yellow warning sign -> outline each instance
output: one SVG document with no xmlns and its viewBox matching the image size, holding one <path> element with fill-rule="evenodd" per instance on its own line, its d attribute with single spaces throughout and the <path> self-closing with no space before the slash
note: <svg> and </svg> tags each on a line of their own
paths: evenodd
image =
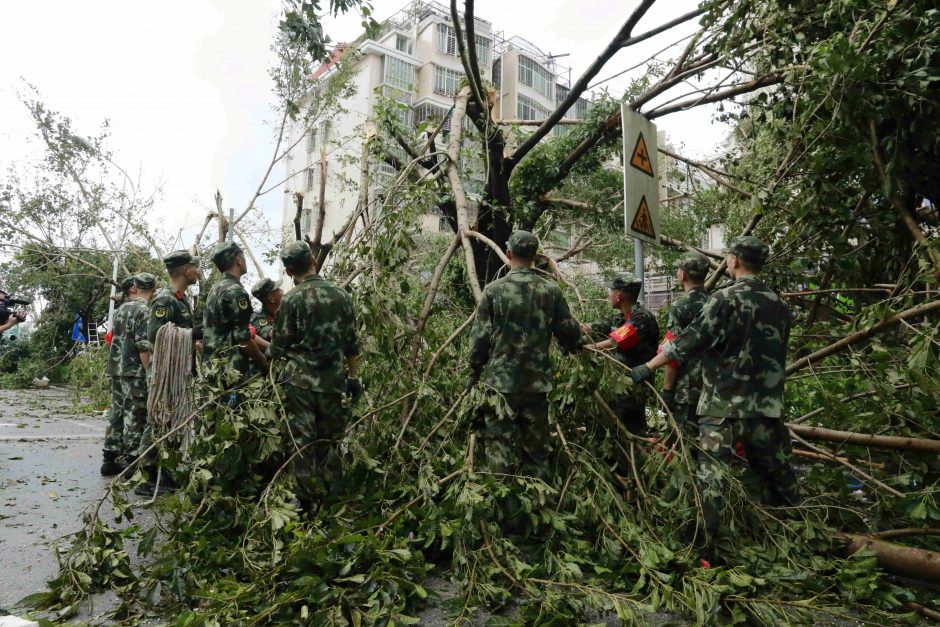
<svg viewBox="0 0 940 627">
<path fill-rule="evenodd" d="M 644 195 L 642 196 L 630 228 L 634 231 L 642 234 L 652 239 L 656 239 L 655 229 L 648 204 Z"/>
<path fill-rule="evenodd" d="M 652 177 L 654 176 L 654 172 L 645 140 L 641 131 L 638 136 L 630 161 L 630 165 L 639 170 Z"/>
</svg>

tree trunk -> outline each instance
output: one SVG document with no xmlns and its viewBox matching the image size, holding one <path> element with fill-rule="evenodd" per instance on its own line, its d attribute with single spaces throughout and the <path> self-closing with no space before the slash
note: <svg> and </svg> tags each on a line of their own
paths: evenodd
<svg viewBox="0 0 940 627">
<path fill-rule="evenodd" d="M 834 430 L 791 423 L 787 423 L 787 427 L 797 435 L 810 440 L 818 440 L 880 448 L 919 451 L 940 454 L 940 440 L 906 437 L 875 435 Z"/>
<path fill-rule="evenodd" d="M 924 581 L 940 582 L 940 552 L 904 546 L 878 539 L 870 536 L 848 533 L 838 533 L 835 537 L 846 542 L 846 554 L 851 555 L 864 548 L 871 550 L 875 554 L 879 564 L 887 571 L 891 573 Z"/>
</svg>

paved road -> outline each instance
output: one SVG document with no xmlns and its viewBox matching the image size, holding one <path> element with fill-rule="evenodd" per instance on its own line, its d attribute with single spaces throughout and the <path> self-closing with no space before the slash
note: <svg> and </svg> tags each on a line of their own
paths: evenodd
<svg viewBox="0 0 940 627">
<path fill-rule="evenodd" d="M 0 390 L 0 496 L 0 607 L 7 608 L 26 595 L 43 590 L 45 581 L 56 574 L 56 561 L 49 547 L 51 541 L 80 527 L 80 513 L 103 489 L 107 482 L 99 474 L 106 417 L 100 414 L 74 414 L 68 390 L 53 388 L 46 390 Z"/>
</svg>

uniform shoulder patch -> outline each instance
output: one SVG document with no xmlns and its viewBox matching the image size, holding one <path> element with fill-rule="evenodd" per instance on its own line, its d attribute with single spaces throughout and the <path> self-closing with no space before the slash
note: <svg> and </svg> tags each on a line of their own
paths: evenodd
<svg viewBox="0 0 940 627">
<path fill-rule="evenodd" d="M 165 306 L 160 305 L 154 308 L 154 316 L 158 318 L 162 318 L 166 316 L 167 310 Z"/>
<path fill-rule="evenodd" d="M 249 302 L 247 298 L 248 297 L 240 296 L 236 299 L 237 304 L 240 309 L 245 310 L 249 308 Z"/>
</svg>

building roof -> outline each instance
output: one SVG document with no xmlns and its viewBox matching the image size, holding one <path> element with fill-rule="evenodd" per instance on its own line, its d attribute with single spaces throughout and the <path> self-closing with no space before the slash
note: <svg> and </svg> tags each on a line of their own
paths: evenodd
<svg viewBox="0 0 940 627">
<path fill-rule="evenodd" d="M 314 70 L 311 78 L 315 80 L 323 75 L 336 64 L 343 55 L 352 45 L 348 43 L 338 43 L 334 48 L 330 55 L 329 59 Z"/>
</svg>

